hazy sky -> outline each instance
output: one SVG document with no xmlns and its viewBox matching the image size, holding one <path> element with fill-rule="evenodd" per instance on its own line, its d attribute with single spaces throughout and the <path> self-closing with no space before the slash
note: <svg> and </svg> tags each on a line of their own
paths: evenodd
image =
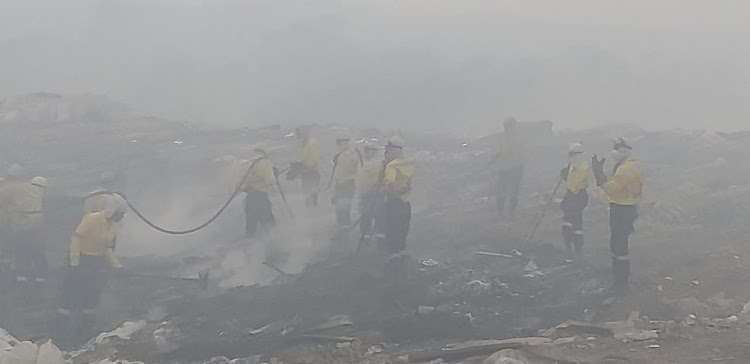
<svg viewBox="0 0 750 364">
<path fill-rule="evenodd" d="M 272 123 L 338 122 L 395 127 L 458 130 L 468 127 L 470 134 L 494 130 L 502 116 L 514 115 L 523 120 L 550 119 L 563 129 L 614 123 L 635 123 L 648 128 L 691 128 L 750 129 L 750 21 L 750 1 L 663 0 L 571 0 L 527 1 L 437 0 L 305 1 L 257 0 L 0 0 L 0 97 L 43 90 L 66 93 L 101 93 L 132 105 L 136 110 L 175 119 L 231 125 L 258 125 Z"/>
</svg>

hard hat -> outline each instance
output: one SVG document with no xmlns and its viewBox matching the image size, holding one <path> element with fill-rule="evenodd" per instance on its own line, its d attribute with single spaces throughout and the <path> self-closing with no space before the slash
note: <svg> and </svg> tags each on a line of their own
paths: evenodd
<svg viewBox="0 0 750 364">
<path fill-rule="evenodd" d="M 632 150 L 632 148 L 626 141 L 623 137 L 618 137 L 613 141 L 614 145 L 613 148 L 614 150 L 618 150 L 622 148 L 626 148 L 630 150 Z"/>
<path fill-rule="evenodd" d="M 513 117 L 509 117 L 505 118 L 503 123 L 505 126 L 509 126 L 513 125 L 514 127 L 517 123 L 517 120 Z"/>
<path fill-rule="evenodd" d="M 13 178 L 22 178 L 25 173 L 25 169 L 20 165 L 18 164 L 12 164 L 7 171 L 8 177 Z"/>
<path fill-rule="evenodd" d="M 117 179 L 117 174 L 113 172 L 109 171 L 105 171 L 100 175 L 99 182 L 104 185 L 109 184 L 115 183 Z"/>
<path fill-rule="evenodd" d="M 568 153 L 571 154 L 580 154 L 584 153 L 584 148 L 582 144 L 580 143 L 571 143 L 569 147 L 569 149 Z"/>
<path fill-rule="evenodd" d="M 123 197 L 118 194 L 114 193 L 115 194 L 111 194 L 112 198 L 112 202 L 106 207 L 104 211 L 107 217 L 110 218 L 117 213 L 123 213 L 127 212 L 128 205 L 126 201 Z"/>
<path fill-rule="evenodd" d="M 405 142 L 403 138 L 397 135 L 393 135 L 395 136 L 390 137 L 387 141 L 386 147 L 390 147 L 399 149 L 403 149 L 405 145 Z"/>
<path fill-rule="evenodd" d="M 30 181 L 31 185 L 46 189 L 48 187 L 47 180 L 43 177 L 38 176 L 36 177 L 35 177 Z"/>
</svg>

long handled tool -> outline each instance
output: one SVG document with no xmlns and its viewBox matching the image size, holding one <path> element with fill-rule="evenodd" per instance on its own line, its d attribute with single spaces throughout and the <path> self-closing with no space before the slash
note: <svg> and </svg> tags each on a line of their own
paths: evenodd
<svg viewBox="0 0 750 364">
<path fill-rule="evenodd" d="M 184 281 L 190 281 L 197 282 L 200 288 L 204 290 L 208 288 L 209 274 L 209 270 L 199 271 L 197 278 L 193 277 L 175 277 L 156 275 L 139 273 L 125 272 L 123 274 L 130 277 L 134 277 L 143 278 L 163 280 Z"/>
<path fill-rule="evenodd" d="M 292 220 L 295 216 L 285 196 L 285 194 L 279 180 L 278 175 L 275 176 L 275 181 L 280 195 L 283 202 Z M 280 172 L 279 175 L 281 174 Z"/>
<path fill-rule="evenodd" d="M 533 238 L 546 213 L 553 203 L 558 190 L 562 183 L 564 179 L 559 179 L 553 191 L 546 204 L 541 212 L 538 216 L 530 232 L 524 241 L 529 243 Z"/>
</svg>

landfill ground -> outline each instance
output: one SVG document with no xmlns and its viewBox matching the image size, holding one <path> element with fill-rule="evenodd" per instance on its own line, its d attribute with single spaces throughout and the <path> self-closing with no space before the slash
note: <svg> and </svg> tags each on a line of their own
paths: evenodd
<svg viewBox="0 0 750 364">
<path fill-rule="evenodd" d="M 98 326 L 104 334 L 64 353 L 71 363 L 143 362 L 148 363 L 372 363 L 428 362 L 465 363 L 750 363 L 750 304 L 750 226 L 748 167 L 741 159 L 750 152 L 750 134 L 696 131 L 647 132 L 630 126 L 583 131 L 548 131 L 531 145 L 519 212 L 514 219 L 499 218 L 492 199 L 493 174 L 486 169 L 491 138 L 471 139 L 405 131 L 410 153 L 418 162 L 406 278 L 396 279 L 391 264 L 368 245 L 356 256 L 357 232 L 336 236 L 328 192 L 322 192 L 318 211 L 305 211 L 296 185 L 282 180 L 295 216 L 290 218 L 277 195 L 271 196 L 279 223 L 267 239 L 243 240 L 241 203 L 237 200 L 215 224 L 191 236 L 171 237 L 152 232 L 130 213 L 117 247 L 126 271 L 112 277 L 104 294 Z M 147 215 L 170 228 L 191 228 L 209 217 L 228 195 L 216 158 L 224 154 L 243 155 L 256 143 L 263 142 L 279 165 L 290 161 L 295 140 L 289 136 L 291 125 L 251 129 L 214 129 L 143 117 L 118 109 L 116 115 L 92 121 L 82 116 L 50 117 L 31 123 L 28 110 L 71 99 L 46 95 L 0 104 L 0 146 L 4 165 L 19 161 L 50 180 L 46 234 L 55 273 L 60 273 L 70 234 L 80 216 L 80 197 L 95 186 L 98 173 L 112 168 L 123 172 L 127 179 L 122 191 Z M 564 264 L 559 211 L 553 203 L 531 240 L 528 233 L 547 202 L 570 140 L 584 140 L 589 152 L 606 153 L 611 133 L 625 134 L 635 144 L 635 155 L 646 168 L 646 195 L 631 243 L 631 290 L 627 296 L 613 299 L 604 292 L 611 283 L 606 202 L 593 185 L 591 203 L 585 214 L 585 258 L 580 264 Z M 19 339 L 41 343 L 50 333 L 58 286 L 54 274 L 46 285 L 34 287 L 3 286 L 0 325 Z M 145 279 L 127 276 L 127 271 L 188 277 L 210 268 L 210 286 L 204 291 L 193 282 Z M 346 126 L 322 125 L 313 130 L 322 144 Z M 382 138 L 393 131 L 349 130 L 355 137 Z M 32 153 L 17 152 L 31 146 Z M 334 154 L 327 148 L 324 159 Z"/>
</svg>

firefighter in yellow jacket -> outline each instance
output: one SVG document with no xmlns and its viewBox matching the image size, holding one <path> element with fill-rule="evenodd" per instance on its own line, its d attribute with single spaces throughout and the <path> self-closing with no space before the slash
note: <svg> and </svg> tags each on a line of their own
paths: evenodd
<svg viewBox="0 0 750 364">
<path fill-rule="evenodd" d="M 613 267 L 614 283 L 612 289 L 615 294 L 625 294 L 628 290 L 628 282 L 630 270 L 629 247 L 629 236 L 634 230 L 634 223 L 638 216 L 637 206 L 642 197 L 644 178 L 643 173 L 638 162 L 631 157 L 632 147 L 622 138 L 618 138 L 614 144 L 613 156 L 615 161 L 612 176 L 608 181 L 603 169 L 605 159 L 599 160 L 595 154 L 592 158 L 592 167 L 597 183 L 604 191 L 610 203 L 610 248 L 613 255 Z"/>
<path fill-rule="evenodd" d="M 298 127 L 295 133 L 300 143 L 300 147 L 297 160 L 291 164 L 289 171 L 287 173 L 287 180 L 294 180 L 299 176 L 302 186 L 303 193 L 306 195 L 305 202 L 305 207 L 317 207 L 321 176 L 318 170 L 319 164 L 319 147 L 317 142 L 311 135 L 309 127 Z"/>
<path fill-rule="evenodd" d="M 589 200 L 589 196 L 587 190 L 590 178 L 589 179 L 590 168 L 587 162 L 583 159 L 584 149 L 581 143 L 574 143 L 569 146 L 568 155 L 569 163 L 561 170 L 560 177 L 565 183 L 567 191 L 560 205 L 563 215 L 562 233 L 566 251 L 566 262 L 570 263 L 573 262 L 574 257 L 579 260 L 582 256 L 582 250 L 584 242 L 583 225 L 583 211 L 587 207 Z"/>
<path fill-rule="evenodd" d="M 254 148 L 253 155 L 250 160 L 243 160 L 235 162 L 233 172 L 234 186 L 242 191 L 246 193 L 244 210 L 246 218 L 245 231 L 247 237 L 255 237 L 260 229 L 268 230 L 275 225 L 275 221 L 269 196 L 278 175 L 278 171 L 268 157 L 267 153 L 262 147 Z"/>
<path fill-rule="evenodd" d="M 375 217 L 376 206 L 381 199 L 382 193 L 378 187 L 383 177 L 385 164 L 382 159 L 376 158 L 380 148 L 374 143 L 365 143 L 364 150 L 363 165 L 358 171 L 356 181 L 356 187 L 358 195 L 358 209 L 360 216 L 360 223 L 361 241 L 369 241 L 373 233 L 373 221 Z"/>
<path fill-rule="evenodd" d="M 405 158 L 403 150 L 405 144 L 402 138 L 395 136 L 388 140 L 385 150 L 385 158 L 386 164 L 383 177 L 382 188 L 385 195 L 385 200 L 382 210 L 378 215 L 376 222 L 377 236 L 386 253 L 393 254 L 402 253 L 406 248 L 406 241 L 410 227 L 411 211 L 410 195 L 412 188 L 412 180 L 414 175 L 415 161 Z"/>
<path fill-rule="evenodd" d="M 38 184 L 43 184 L 44 187 L 36 186 L 24 179 L 25 169 L 16 163 L 9 168 L 7 180 L 0 189 L 0 210 L 3 220 L 2 252 L 8 256 L 17 282 L 21 283 L 33 281 L 43 282 L 46 264 L 40 264 L 39 258 L 39 252 L 44 252 L 44 247 L 42 234 L 43 214 L 43 199 L 46 189 L 46 180 L 42 181 L 37 179 Z"/>
<path fill-rule="evenodd" d="M 114 269 L 120 269 L 121 265 L 114 254 L 114 243 L 118 232 L 117 223 L 121 221 L 127 210 L 127 204 L 121 196 L 113 195 L 113 202 L 105 211 L 95 212 L 85 215 L 75 231 L 71 239 L 69 258 L 69 268 L 64 277 L 59 307 L 56 319 L 56 326 L 57 334 L 63 336 L 63 340 L 71 333 L 79 337 L 89 337 L 93 332 L 96 319 L 96 309 L 99 304 L 101 293 L 107 281 L 107 271 Z M 80 312 L 80 321 L 76 325 L 72 322 L 73 312 Z"/>
<path fill-rule="evenodd" d="M 363 165 L 363 159 L 359 150 L 352 146 L 349 136 L 339 136 L 336 140 L 336 144 L 339 151 L 333 159 L 333 177 L 335 182 L 332 200 L 332 202 L 335 207 L 337 225 L 341 228 L 348 227 L 351 223 L 351 206 L 354 198 L 356 187 L 355 179 L 357 175 L 357 171 Z"/>
</svg>

